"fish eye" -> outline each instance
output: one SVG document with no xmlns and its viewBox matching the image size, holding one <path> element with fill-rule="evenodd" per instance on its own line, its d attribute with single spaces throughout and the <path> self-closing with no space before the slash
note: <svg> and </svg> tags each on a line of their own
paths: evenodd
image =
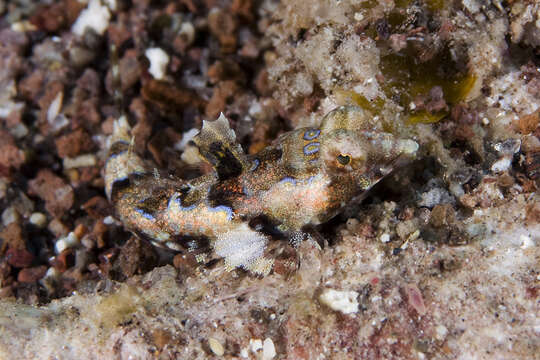
<svg viewBox="0 0 540 360">
<path fill-rule="evenodd" d="M 351 160 L 351 159 L 350 155 L 345 155 L 341 154 L 336 157 L 338 158 L 336 158 L 339 163 L 340 164 L 344 166 L 349 164 Z"/>
</svg>

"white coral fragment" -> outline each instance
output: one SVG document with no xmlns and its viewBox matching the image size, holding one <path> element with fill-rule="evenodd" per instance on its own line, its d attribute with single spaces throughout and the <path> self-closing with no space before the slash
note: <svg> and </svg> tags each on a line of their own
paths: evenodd
<svg viewBox="0 0 540 360">
<path fill-rule="evenodd" d="M 160 48 L 150 48 L 145 51 L 145 55 L 148 59 L 150 63 L 149 71 L 152 76 L 156 79 L 160 80 L 164 78 L 165 76 L 167 66 L 170 60 L 169 55 L 165 51 Z"/>
<path fill-rule="evenodd" d="M 100 0 L 90 0 L 88 7 L 82 11 L 76 21 L 72 27 L 72 32 L 79 36 L 83 35 L 87 28 L 94 30 L 98 35 L 103 35 L 108 27 L 111 15 L 107 6 L 103 5 Z"/>
<path fill-rule="evenodd" d="M 63 99 L 63 91 L 59 91 L 56 96 L 49 106 L 47 110 L 47 120 L 50 124 L 54 124 L 53 123 L 60 112 L 60 111 L 62 107 Z"/>
<path fill-rule="evenodd" d="M 263 343 L 263 350 L 262 359 L 265 360 L 270 360 L 274 358 L 277 355 L 273 341 L 269 338 L 266 338 Z"/>
<path fill-rule="evenodd" d="M 496 173 L 500 173 L 506 171 L 511 167 L 512 159 L 508 157 L 504 157 L 492 164 L 491 169 L 492 171 Z"/>
<path fill-rule="evenodd" d="M 358 312 L 358 303 L 357 298 L 359 294 L 354 291 L 341 291 L 333 289 L 325 289 L 319 297 L 319 301 L 333 310 L 342 312 L 344 314 L 349 314 Z"/>
</svg>

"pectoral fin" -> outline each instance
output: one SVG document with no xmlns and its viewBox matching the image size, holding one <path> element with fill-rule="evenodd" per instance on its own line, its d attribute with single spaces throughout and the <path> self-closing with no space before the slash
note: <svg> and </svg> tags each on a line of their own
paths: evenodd
<svg viewBox="0 0 540 360">
<path fill-rule="evenodd" d="M 236 135 L 229 125 L 227 118 L 222 113 L 216 121 L 203 121 L 203 125 L 199 134 L 194 137 L 193 141 L 198 148 L 201 156 L 213 166 L 217 172 L 219 179 L 222 180 L 238 176 L 244 171 L 250 167 L 250 165 L 242 148 L 236 139 Z"/>
</svg>

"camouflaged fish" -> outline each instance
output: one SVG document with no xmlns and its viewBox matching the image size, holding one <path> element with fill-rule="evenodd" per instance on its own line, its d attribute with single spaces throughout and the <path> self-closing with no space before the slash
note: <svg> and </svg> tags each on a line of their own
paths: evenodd
<svg viewBox="0 0 540 360">
<path fill-rule="evenodd" d="M 132 138 L 129 125 L 125 117 L 116 120 L 105 171 L 106 193 L 115 208 L 117 215 L 127 229 L 159 246 L 175 250 L 192 249 L 205 240 L 230 268 L 241 267 L 257 274 L 265 275 L 271 271 L 273 259 L 264 253 L 273 234 L 279 234 L 294 242 L 300 239 L 305 229 L 324 223 L 336 215 L 350 202 L 361 197 L 396 166 L 397 160 L 413 157 L 418 147 L 415 141 L 395 138 L 392 134 L 384 132 L 370 114 L 357 107 L 339 107 L 324 117 L 320 127 L 300 128 L 281 135 L 273 144 L 255 155 L 245 155 L 223 113 L 216 121 L 204 121 L 201 131 L 193 140 L 201 156 L 212 165 L 214 172 L 191 180 L 175 180 L 161 177 L 130 149 Z"/>
</svg>

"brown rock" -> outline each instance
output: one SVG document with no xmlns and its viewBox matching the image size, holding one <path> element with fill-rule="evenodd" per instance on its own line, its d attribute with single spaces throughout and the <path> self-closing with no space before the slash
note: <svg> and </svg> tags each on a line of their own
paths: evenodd
<svg viewBox="0 0 540 360">
<path fill-rule="evenodd" d="M 188 274 L 192 274 L 198 265 L 197 261 L 194 255 L 189 253 L 187 254 L 178 254 L 174 257 L 173 262 L 174 267 L 179 270 L 180 273 L 185 275 Z"/>
<path fill-rule="evenodd" d="M 90 235 L 95 239 L 97 247 L 101 248 L 105 247 L 106 243 L 104 237 L 104 235 L 107 231 L 107 225 L 106 225 L 101 221 L 97 221 L 94 226 Z"/>
<path fill-rule="evenodd" d="M 210 31 L 218 40 L 221 46 L 221 51 L 224 53 L 231 53 L 235 51 L 237 44 L 236 32 L 237 24 L 236 17 L 231 13 L 220 9 L 211 11 L 208 16 L 208 23 Z"/>
<path fill-rule="evenodd" d="M 115 119 L 112 117 L 108 117 L 106 120 L 101 123 L 101 131 L 102 131 L 104 135 L 108 135 L 112 134 L 114 127 L 114 123 Z"/>
<path fill-rule="evenodd" d="M 435 227 L 441 227 L 450 225 L 455 222 L 455 212 L 452 205 L 446 204 L 436 205 L 431 212 L 430 223 L 432 225 Z"/>
<path fill-rule="evenodd" d="M 65 7 L 66 17 L 69 25 L 73 24 L 78 17 L 80 13 L 86 6 L 86 4 L 77 0 L 66 0 L 65 3 Z"/>
<path fill-rule="evenodd" d="M 108 201 L 104 197 L 100 196 L 95 196 L 82 205 L 82 209 L 88 213 L 92 218 L 96 219 L 100 219 L 105 217 L 110 214 L 110 207 Z"/>
<path fill-rule="evenodd" d="M 40 29 L 46 32 L 56 32 L 67 25 L 67 15 L 65 11 L 65 4 L 62 0 L 61 2 L 57 2 L 50 5 L 41 6 L 35 13 L 34 15 L 30 17 L 30 22 Z"/>
<path fill-rule="evenodd" d="M 14 249 L 25 249 L 25 244 L 24 240 L 22 236 L 22 230 L 20 224 L 16 222 L 12 222 L 5 227 L 0 233 L 0 238 L 4 240 L 0 248 L 2 252 L 8 247 Z"/>
<path fill-rule="evenodd" d="M 107 30 L 107 33 L 110 41 L 118 47 L 119 47 L 126 41 L 133 37 L 129 30 L 126 24 L 125 25 L 125 20 L 126 16 L 122 13 L 118 13 L 117 17 L 118 17 L 117 21 L 110 24 Z"/>
<path fill-rule="evenodd" d="M 80 239 L 88 232 L 88 228 L 83 224 L 78 224 L 74 230 L 74 235 L 79 239 Z"/>
<path fill-rule="evenodd" d="M 94 144 L 89 134 L 83 129 L 78 129 L 74 131 L 65 135 L 61 136 L 55 140 L 58 156 L 62 158 L 69 157 L 74 157 L 82 153 L 92 150 Z"/>
<path fill-rule="evenodd" d="M 157 262 L 157 256 L 152 247 L 148 242 L 140 240 L 138 237 L 132 236 L 121 249 L 118 257 L 118 261 L 117 265 L 120 267 L 123 276 L 130 277 L 135 274 L 145 272 L 151 269 Z"/>
<path fill-rule="evenodd" d="M 100 113 L 98 109 L 98 98 L 91 98 L 77 104 L 73 115 L 72 124 L 73 127 L 83 127 L 87 124 L 96 125 L 100 123 L 102 119 Z"/>
<path fill-rule="evenodd" d="M 122 90 L 125 91 L 131 88 L 140 80 L 141 76 L 141 67 L 138 58 L 139 54 L 137 50 L 133 49 L 129 49 L 124 55 L 120 61 L 119 66 L 121 85 Z"/>
<path fill-rule="evenodd" d="M 96 71 L 92 69 L 86 69 L 81 77 L 77 81 L 76 93 L 75 96 L 77 100 L 81 100 L 93 97 L 99 96 L 101 88 L 101 84 L 100 77 Z"/>
<path fill-rule="evenodd" d="M 524 135 L 529 134 L 535 130 L 538 126 L 540 122 L 540 110 L 537 110 L 536 112 L 523 116 L 519 119 L 518 124 L 519 131 Z"/>
<path fill-rule="evenodd" d="M 39 280 L 45 275 L 47 271 L 47 267 L 43 265 L 35 267 L 22 269 L 19 273 L 17 278 L 17 282 L 18 281 L 22 283 L 31 283 L 35 282 Z"/>
<path fill-rule="evenodd" d="M 21 55 L 26 48 L 29 42 L 28 38 L 24 32 L 16 31 L 12 30 L 8 27 L 0 31 L 0 48 L 15 55 Z"/>
<path fill-rule="evenodd" d="M 217 118 L 221 112 L 223 112 L 227 103 L 236 93 L 238 89 L 238 85 L 233 80 L 227 80 L 219 83 L 214 89 L 212 97 L 208 103 L 206 107 L 205 112 L 208 118 L 213 119 Z"/>
<path fill-rule="evenodd" d="M 271 92 L 271 89 L 269 84 L 268 73 L 265 69 L 262 69 L 262 70 L 258 72 L 255 78 L 255 89 L 256 87 L 258 93 L 264 96 L 268 96 Z"/>
<path fill-rule="evenodd" d="M 9 265 L 18 268 L 24 268 L 30 266 L 33 260 L 34 260 L 34 256 L 24 248 L 10 248 L 6 253 L 6 259 Z"/>
<path fill-rule="evenodd" d="M 62 237 L 67 235 L 69 231 L 69 229 L 60 219 L 56 218 L 54 218 L 49 222 L 48 229 L 56 238 Z"/>
<path fill-rule="evenodd" d="M 80 184 L 89 183 L 100 175 L 101 171 L 100 167 L 94 166 L 90 166 L 92 167 L 84 167 L 79 169 L 80 171 L 79 186 Z"/>
<path fill-rule="evenodd" d="M 186 106 L 190 106 L 199 107 L 204 105 L 204 101 L 196 94 L 194 92 L 173 86 L 165 82 L 152 79 L 143 84 L 141 91 L 143 98 L 168 111 L 174 112 L 176 113 L 184 111 Z"/>
<path fill-rule="evenodd" d="M 60 272 L 64 272 L 69 268 L 73 266 L 75 262 L 75 256 L 72 250 L 73 249 L 66 249 L 52 260 L 50 265 Z"/>
<path fill-rule="evenodd" d="M 23 151 L 17 147 L 14 140 L 12 135 L 5 131 L 0 130 L 0 164 L 1 164 L 8 169 L 11 168 L 17 169 L 25 162 L 26 158 L 24 151 Z"/>
<path fill-rule="evenodd" d="M 10 112 L 5 120 L 5 124 L 8 129 L 14 128 L 15 126 L 19 125 L 22 121 L 22 110 L 18 109 L 15 109 Z"/>
<path fill-rule="evenodd" d="M 233 13 L 242 17 L 249 21 L 253 21 L 253 1 L 251 0 L 233 0 L 232 4 L 231 5 L 231 10 Z"/>
<path fill-rule="evenodd" d="M 45 208 L 53 217 L 60 217 L 69 209 L 70 209 L 74 202 L 74 192 L 70 185 L 66 184 L 61 178 L 57 176 L 51 171 L 47 169 L 43 169 L 38 172 L 37 177 L 29 182 L 29 193 L 41 197 L 46 203 Z"/>
<path fill-rule="evenodd" d="M 37 70 L 32 71 L 29 75 L 21 79 L 18 85 L 19 92 L 26 100 L 31 101 L 35 101 L 39 93 L 41 92 L 43 83 L 45 76 L 44 72 L 39 69 L 35 69 Z"/>
</svg>

